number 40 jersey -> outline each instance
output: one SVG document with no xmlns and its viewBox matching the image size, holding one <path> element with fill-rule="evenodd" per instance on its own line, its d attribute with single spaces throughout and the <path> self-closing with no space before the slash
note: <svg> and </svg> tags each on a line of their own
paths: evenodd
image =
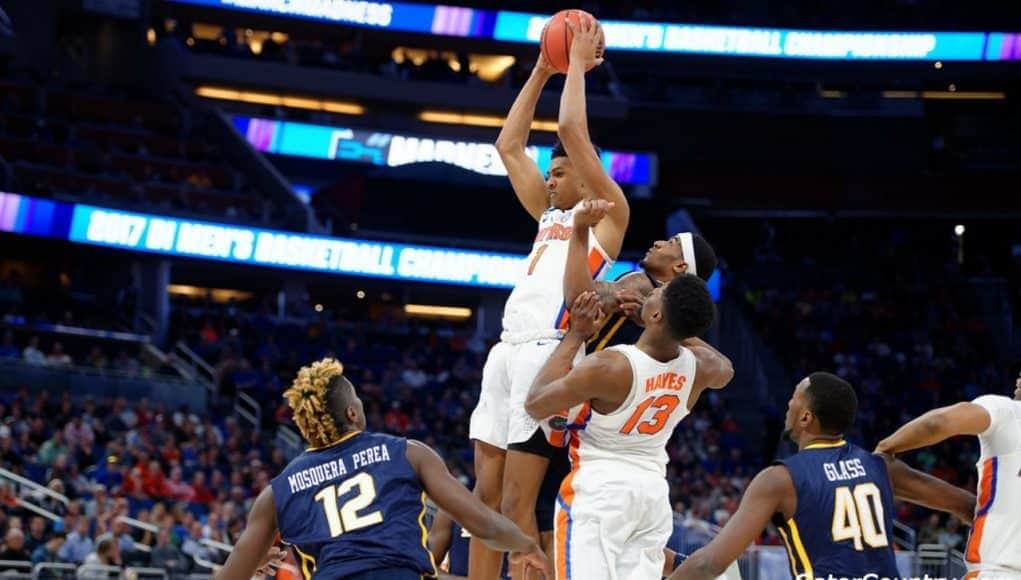
<svg viewBox="0 0 1021 580">
<path fill-rule="evenodd" d="M 313 578 L 340 578 L 369 570 L 401 568 L 427 575 L 435 575 L 435 566 L 426 544 L 427 531 L 424 525 L 425 495 L 416 473 L 406 457 L 407 441 L 402 438 L 367 432 L 353 432 L 328 447 L 309 449 L 293 460 L 271 483 L 275 502 L 278 527 L 283 541 L 294 548 L 299 566 L 306 580 Z"/>
<path fill-rule="evenodd" d="M 806 578 L 847 577 L 866 577 L 870 574 L 891 578 L 900 577 L 891 541 L 894 500 L 886 464 L 882 458 L 852 444 L 840 441 L 809 445 L 796 454 L 780 462 L 789 472 L 796 490 L 797 497 L 796 514 L 785 522 L 781 514 L 775 514 L 773 521 L 786 545 L 793 576 Z"/>
</svg>

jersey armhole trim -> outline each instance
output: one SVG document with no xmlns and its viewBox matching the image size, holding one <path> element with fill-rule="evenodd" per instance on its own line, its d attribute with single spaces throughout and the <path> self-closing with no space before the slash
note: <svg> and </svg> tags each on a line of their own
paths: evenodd
<svg viewBox="0 0 1021 580">
<path fill-rule="evenodd" d="M 992 434 L 997 426 L 997 423 L 994 411 L 984 403 L 995 395 L 983 395 L 971 401 L 971 404 L 978 406 L 987 412 L 990 420 L 989 425 L 984 431 L 976 434 L 977 437 L 986 437 Z M 986 399 L 982 403 L 976 402 L 980 399 Z M 1012 414 L 1017 418 L 1013 408 L 1011 408 Z"/>
<path fill-rule="evenodd" d="M 595 228 L 590 228 L 589 234 L 591 250 L 592 248 L 599 252 L 605 262 L 602 269 L 607 271 L 615 264 L 616 260 L 615 258 L 611 258 L 602 246 L 595 232 Z M 602 274 L 602 272 L 598 272 L 598 274 Z"/>
</svg>

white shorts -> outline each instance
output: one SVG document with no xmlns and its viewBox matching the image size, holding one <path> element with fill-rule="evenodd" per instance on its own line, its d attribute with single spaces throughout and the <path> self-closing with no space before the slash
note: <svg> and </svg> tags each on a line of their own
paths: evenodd
<svg viewBox="0 0 1021 580">
<path fill-rule="evenodd" d="M 988 564 L 969 564 L 969 572 L 963 577 L 967 580 L 1021 580 L 1021 571 L 996 566 Z"/>
<path fill-rule="evenodd" d="M 557 580 L 660 580 L 664 564 L 664 550 L 674 528 L 667 481 L 661 474 L 638 470 L 631 466 L 610 461 L 576 469 L 563 481 L 556 507 L 554 564 Z"/>
<path fill-rule="evenodd" d="M 480 399 L 470 418 L 469 437 L 505 450 L 509 444 L 527 441 L 539 426 L 525 411 L 524 406 L 530 388 L 536 376 L 559 344 L 560 340 L 550 339 L 517 344 L 499 342 L 490 351 L 483 369 Z M 584 354 L 583 347 L 575 356 L 575 364 Z"/>
</svg>

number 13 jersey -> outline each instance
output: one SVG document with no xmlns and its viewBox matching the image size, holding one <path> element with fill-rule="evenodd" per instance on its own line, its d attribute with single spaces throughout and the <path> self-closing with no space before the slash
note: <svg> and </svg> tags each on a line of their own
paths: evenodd
<svg viewBox="0 0 1021 580">
<path fill-rule="evenodd" d="M 298 456 L 271 482 L 276 508 L 278 528 L 283 541 L 295 549 L 297 562 L 305 580 L 340 578 L 368 570 L 391 568 L 404 568 L 430 576 L 436 573 L 432 557 L 426 546 L 425 495 L 416 473 L 406 457 L 407 441 L 402 438 L 367 432 L 353 432 L 330 446 L 310 449 Z"/>
<path fill-rule="evenodd" d="M 571 456 L 574 467 L 606 461 L 623 462 L 665 476 L 668 460 L 666 446 L 677 424 L 689 414 L 688 404 L 696 369 L 696 359 L 691 351 L 681 347 L 677 357 L 667 362 L 660 362 L 633 345 L 620 345 L 605 349 L 622 354 L 627 358 L 632 370 L 631 392 L 617 410 L 605 415 L 592 411 L 586 402 L 578 418 L 585 424 L 572 435 Z"/>
</svg>

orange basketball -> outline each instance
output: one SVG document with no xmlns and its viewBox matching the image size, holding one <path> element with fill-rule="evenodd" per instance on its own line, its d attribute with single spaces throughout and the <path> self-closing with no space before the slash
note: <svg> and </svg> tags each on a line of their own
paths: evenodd
<svg viewBox="0 0 1021 580">
<path fill-rule="evenodd" d="M 573 38 L 573 34 L 566 23 L 568 17 L 575 28 L 581 28 L 581 16 L 591 19 L 595 24 L 599 23 L 592 15 L 584 10 L 571 10 L 563 10 L 553 15 L 543 29 L 540 41 L 541 51 L 545 59 L 554 68 L 563 73 L 567 73 L 569 62 L 570 49 Z M 605 44 L 605 38 L 601 38 L 600 43 L 601 51 Z M 591 70 L 593 65 L 586 70 Z"/>
</svg>

